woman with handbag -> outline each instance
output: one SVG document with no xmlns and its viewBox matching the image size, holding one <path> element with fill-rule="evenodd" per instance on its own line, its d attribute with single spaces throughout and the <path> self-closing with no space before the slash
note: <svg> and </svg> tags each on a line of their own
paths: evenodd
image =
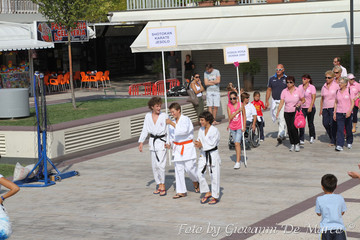
<svg viewBox="0 0 360 240">
<path fill-rule="evenodd" d="M 316 136 L 314 122 L 314 118 L 316 110 L 315 108 L 316 90 L 315 86 L 313 85 L 312 84 L 312 80 L 309 74 L 304 74 L 302 77 L 302 84 L 297 87 L 302 91 L 303 91 L 305 99 L 305 103 L 302 106 L 302 111 L 304 115 L 307 119 L 309 131 L 310 139 L 310 144 L 313 144 L 315 140 Z M 299 131 L 300 145 L 304 145 L 304 138 L 305 128 L 300 128 Z"/>
<path fill-rule="evenodd" d="M 190 84 L 190 88 L 195 94 L 198 100 L 198 104 L 193 104 L 198 118 L 198 120 L 201 113 L 202 113 L 204 109 L 204 105 L 203 96 L 202 92 L 205 91 L 204 87 L 203 87 L 200 79 L 200 75 L 197 73 L 195 73 L 192 81 Z"/>
<path fill-rule="evenodd" d="M 298 152 L 300 151 L 300 141 L 297 129 L 294 124 L 296 109 L 300 107 L 301 105 L 305 103 L 305 99 L 303 93 L 299 88 L 295 87 L 295 76 L 287 76 L 286 78 L 287 88 L 284 89 L 281 94 L 281 99 L 276 116 L 277 119 L 284 104 L 285 104 L 284 115 L 288 131 L 289 138 L 291 145 L 289 151 L 293 151 Z"/>
</svg>

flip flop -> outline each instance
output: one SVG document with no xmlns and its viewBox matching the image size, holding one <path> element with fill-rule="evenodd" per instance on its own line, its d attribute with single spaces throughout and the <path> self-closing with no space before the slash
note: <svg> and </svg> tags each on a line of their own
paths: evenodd
<svg viewBox="0 0 360 240">
<path fill-rule="evenodd" d="M 201 198 L 200 203 L 203 204 L 207 203 L 209 199 L 211 196 L 212 195 L 208 196 L 203 196 L 205 197 Z"/>
<path fill-rule="evenodd" d="M 160 194 L 161 190 L 162 189 L 158 189 L 152 193 L 156 195 L 159 194 Z"/>
<path fill-rule="evenodd" d="M 162 196 L 166 196 L 167 194 L 166 190 L 160 190 L 160 194 L 158 195 Z"/>
<path fill-rule="evenodd" d="M 177 195 L 173 196 L 173 199 L 178 199 L 184 197 L 186 197 L 186 194 L 182 195 L 183 194 L 179 195 L 181 194 L 175 194 Z"/>
<path fill-rule="evenodd" d="M 219 200 L 215 198 L 212 198 L 209 202 L 208 204 L 210 205 L 214 205 L 217 204 Z"/>
</svg>

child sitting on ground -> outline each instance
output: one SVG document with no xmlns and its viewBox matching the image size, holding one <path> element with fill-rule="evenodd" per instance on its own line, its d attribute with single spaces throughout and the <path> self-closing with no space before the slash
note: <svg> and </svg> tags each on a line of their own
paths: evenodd
<svg viewBox="0 0 360 240">
<path fill-rule="evenodd" d="M 320 240 L 328 240 L 332 239 L 341 240 L 346 240 L 345 227 L 343 222 L 342 217 L 346 210 L 346 205 L 344 199 L 341 195 L 333 193 L 337 186 L 337 178 L 332 174 L 327 174 L 322 177 L 321 182 L 322 188 L 325 194 L 316 198 L 316 207 L 315 211 L 318 216 L 322 216 L 322 219 L 320 223 Z"/>
<path fill-rule="evenodd" d="M 259 127 L 260 133 L 260 141 L 264 141 L 264 130 L 265 124 L 263 116 L 262 109 L 266 110 L 266 108 L 264 104 L 260 99 L 260 92 L 256 91 L 255 91 L 253 95 L 254 101 L 250 102 L 255 106 L 257 113 L 257 123 Z"/>
</svg>

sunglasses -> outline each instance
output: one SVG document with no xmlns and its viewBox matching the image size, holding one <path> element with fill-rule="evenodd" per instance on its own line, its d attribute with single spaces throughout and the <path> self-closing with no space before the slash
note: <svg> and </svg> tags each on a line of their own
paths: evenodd
<svg viewBox="0 0 360 240">
<path fill-rule="evenodd" d="M 281 71 L 285 69 L 281 68 L 279 69 L 274 69 L 277 71 Z"/>
<path fill-rule="evenodd" d="M 237 100 L 236 96 L 235 98 L 230 98 L 230 100 Z"/>
<path fill-rule="evenodd" d="M 340 72 L 335 72 L 333 73 L 338 74 Z"/>
<path fill-rule="evenodd" d="M 288 84 L 293 84 L 295 82 L 290 81 L 285 82 Z"/>
<path fill-rule="evenodd" d="M 332 79 L 332 77 L 325 77 L 325 79 Z"/>
<path fill-rule="evenodd" d="M 196 76 L 193 78 L 200 78 L 200 76 Z"/>
</svg>

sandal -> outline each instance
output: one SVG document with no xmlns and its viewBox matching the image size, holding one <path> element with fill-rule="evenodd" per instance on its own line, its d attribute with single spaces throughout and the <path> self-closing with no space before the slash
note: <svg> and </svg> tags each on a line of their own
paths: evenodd
<svg viewBox="0 0 360 240">
<path fill-rule="evenodd" d="M 208 204 L 210 205 L 214 205 L 218 203 L 219 200 L 215 198 L 211 198 L 211 199 Z"/>
<path fill-rule="evenodd" d="M 167 194 L 166 190 L 164 189 L 165 190 L 160 190 L 160 194 L 158 195 L 162 196 L 166 196 Z"/>
<path fill-rule="evenodd" d="M 207 203 L 209 199 L 211 196 L 212 195 L 207 196 L 205 195 L 200 201 L 201 204 L 203 204 Z"/>
<path fill-rule="evenodd" d="M 173 199 L 178 199 L 184 197 L 186 197 L 186 194 L 175 194 L 177 195 L 173 196 Z"/>
<path fill-rule="evenodd" d="M 160 194 L 161 190 L 160 188 L 158 189 L 157 190 L 152 193 L 154 194 Z"/>
<path fill-rule="evenodd" d="M 199 182 L 193 182 L 194 187 L 195 191 L 195 193 L 200 193 L 200 189 Z"/>
</svg>

